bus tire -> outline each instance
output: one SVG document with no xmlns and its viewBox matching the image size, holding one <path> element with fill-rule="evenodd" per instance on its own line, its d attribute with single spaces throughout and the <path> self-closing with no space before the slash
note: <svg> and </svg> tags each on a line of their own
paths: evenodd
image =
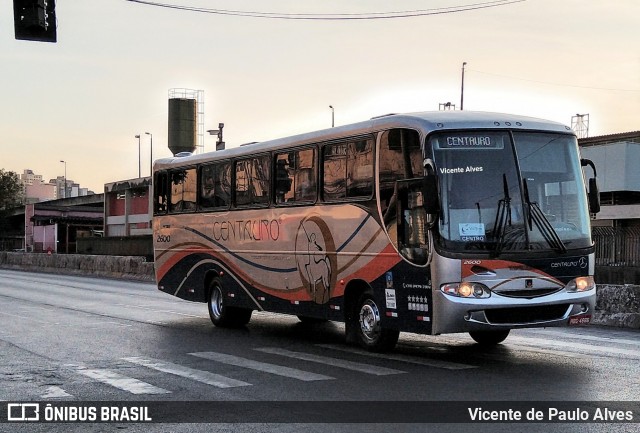
<svg viewBox="0 0 640 433">
<path fill-rule="evenodd" d="M 244 326 L 249 322 L 252 314 L 252 310 L 243 308 L 228 306 L 224 303 L 224 291 L 218 280 L 213 280 L 210 285 L 208 300 L 207 302 L 210 319 L 215 326 L 220 327 L 235 328 Z"/>
<path fill-rule="evenodd" d="M 496 345 L 504 341 L 510 333 L 509 329 L 505 330 L 491 331 L 470 331 L 469 334 L 474 341 L 481 345 L 487 346 L 491 346 Z"/>
<path fill-rule="evenodd" d="M 380 313 L 379 309 L 371 292 L 367 291 L 362 294 L 358 300 L 355 313 L 353 317 L 357 343 L 362 347 L 371 352 L 384 352 L 392 350 L 398 341 L 399 331 L 382 327 Z"/>
</svg>

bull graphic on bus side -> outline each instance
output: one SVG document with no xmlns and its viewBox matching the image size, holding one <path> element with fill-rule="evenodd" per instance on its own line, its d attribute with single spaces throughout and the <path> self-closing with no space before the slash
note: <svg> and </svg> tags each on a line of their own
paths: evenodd
<svg viewBox="0 0 640 433">
<path fill-rule="evenodd" d="M 332 268 L 326 245 L 321 229 L 317 225 L 308 224 L 309 220 L 300 222 L 301 231 L 299 231 L 301 242 L 297 245 L 299 260 L 298 265 L 304 280 L 308 280 L 306 286 L 314 302 L 323 304 L 329 301 L 331 288 L 331 284 Z"/>
</svg>

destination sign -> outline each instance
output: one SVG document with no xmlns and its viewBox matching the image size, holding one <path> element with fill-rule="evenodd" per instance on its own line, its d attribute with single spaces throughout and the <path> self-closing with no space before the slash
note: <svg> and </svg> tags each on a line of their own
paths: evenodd
<svg viewBox="0 0 640 433">
<path fill-rule="evenodd" d="M 443 149 L 503 149 L 503 136 L 494 134 L 483 134 L 470 134 L 450 135 L 443 137 L 437 138 L 438 148 Z"/>
</svg>

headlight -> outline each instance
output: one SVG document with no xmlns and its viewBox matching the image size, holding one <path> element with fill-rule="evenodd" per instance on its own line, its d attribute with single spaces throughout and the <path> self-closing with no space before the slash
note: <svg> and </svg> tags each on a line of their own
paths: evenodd
<svg viewBox="0 0 640 433">
<path fill-rule="evenodd" d="M 484 284 L 469 282 L 463 282 L 461 283 L 454 283 L 444 284 L 439 288 L 444 294 L 465 298 L 487 298 L 491 296 L 490 290 Z"/>
<path fill-rule="evenodd" d="M 578 292 L 583 292 L 595 289 L 596 285 L 593 276 L 587 276 L 585 277 L 580 277 L 576 278 L 568 283 L 565 287 L 567 291 Z"/>
</svg>

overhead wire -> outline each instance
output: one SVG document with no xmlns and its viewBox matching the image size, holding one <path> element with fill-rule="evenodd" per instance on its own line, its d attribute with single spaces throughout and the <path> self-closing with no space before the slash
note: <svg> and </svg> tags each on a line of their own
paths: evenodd
<svg viewBox="0 0 640 433">
<path fill-rule="evenodd" d="M 144 5 L 172 9 L 209 14 L 271 19 L 294 20 L 322 20 L 327 21 L 350 20 L 368 20 L 391 19 L 406 18 L 446 14 L 498 7 L 523 2 L 528 0 L 497 0 L 453 6 L 437 8 L 411 10 L 380 12 L 352 13 L 292 13 L 247 11 L 226 9 L 208 8 L 189 6 L 172 3 L 164 3 L 147 0 L 127 0 L 127 1 Z"/>
</svg>

